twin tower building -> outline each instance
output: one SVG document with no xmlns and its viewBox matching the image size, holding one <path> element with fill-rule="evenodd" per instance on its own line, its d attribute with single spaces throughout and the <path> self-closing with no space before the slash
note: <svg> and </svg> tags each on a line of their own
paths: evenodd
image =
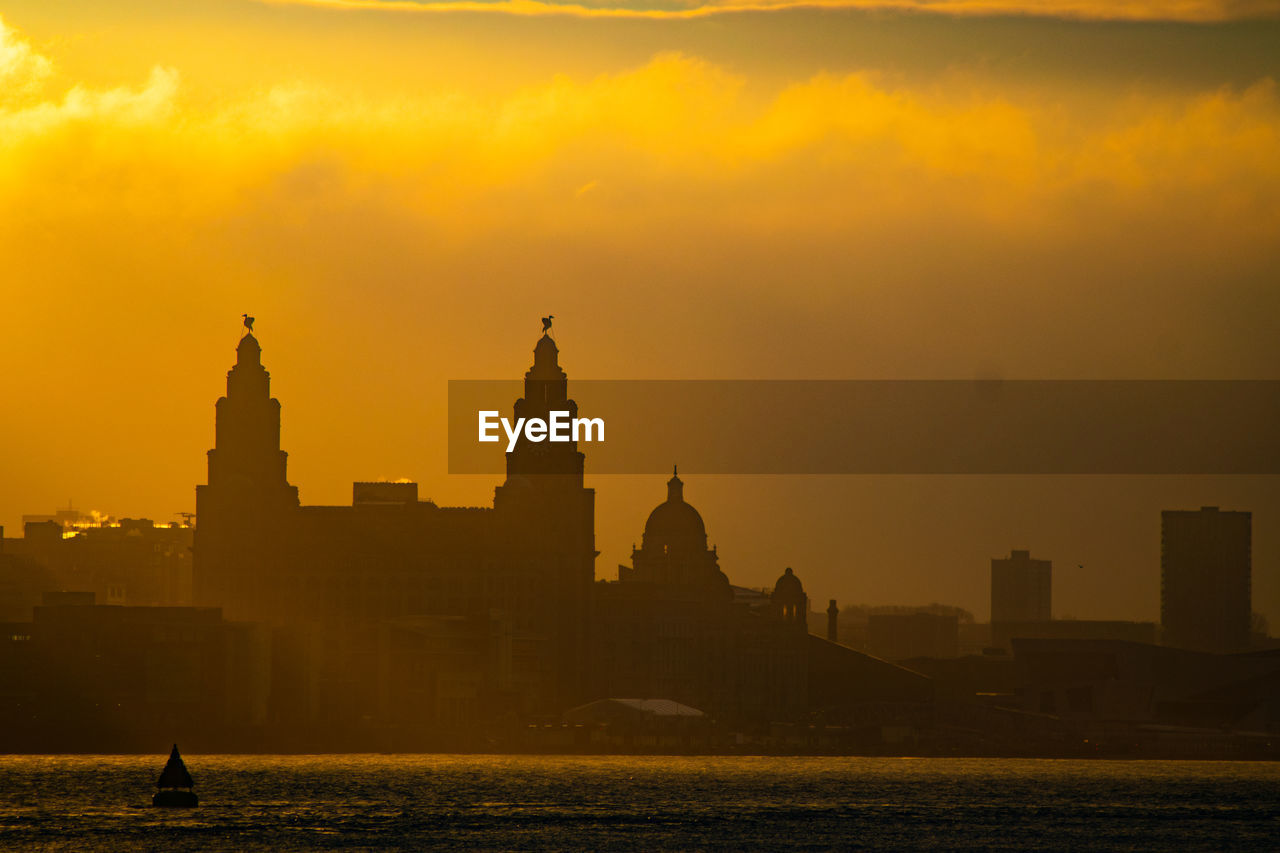
<svg viewBox="0 0 1280 853">
<path fill-rule="evenodd" d="M 668 499 L 652 513 L 630 568 L 622 567 L 617 583 L 595 583 L 594 490 L 583 486 L 584 456 L 574 443 L 518 443 L 507 455 L 505 481 L 496 488 L 492 508 L 454 508 L 420 500 L 414 483 L 356 483 L 351 506 L 303 506 L 286 472 L 287 453 L 280 448 L 281 405 L 272 395 L 258 340 L 249 332 L 240 340 L 225 394 L 216 404 L 216 442 L 208 457 L 208 484 L 198 486 L 193 571 L 196 603 L 222 608 L 226 618 L 269 625 L 279 648 L 272 658 L 326 714 L 367 719 L 412 703 L 418 717 L 436 715 L 462 722 L 500 713 L 551 714 L 597 698 L 624 696 L 674 699 L 724 716 L 766 719 L 793 716 L 806 707 L 806 598 L 790 569 L 773 596 L 736 596 L 707 543 L 702 518 L 684 499 L 678 477 L 668 483 Z M 577 414 L 552 337 L 539 338 L 515 416 L 547 418 L 552 410 Z"/>
</svg>

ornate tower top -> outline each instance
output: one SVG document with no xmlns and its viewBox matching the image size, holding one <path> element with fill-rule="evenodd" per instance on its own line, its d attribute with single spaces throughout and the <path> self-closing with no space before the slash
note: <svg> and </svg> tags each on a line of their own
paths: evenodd
<svg viewBox="0 0 1280 853">
<path fill-rule="evenodd" d="M 247 333 L 241 339 L 237 347 L 237 365 L 245 364 L 252 366 L 261 366 L 261 347 L 253 333 Z"/>
<path fill-rule="evenodd" d="M 667 482 L 668 490 L 668 502 L 673 503 L 683 503 L 683 483 L 678 477 L 678 468 L 673 465 L 673 477 Z"/>
<path fill-rule="evenodd" d="M 280 403 L 270 395 L 270 376 L 261 361 L 262 349 L 253 332 L 246 331 L 236 346 L 236 362 L 227 375 L 227 393 L 216 403 L 215 448 L 209 452 L 209 485 L 235 490 L 260 493 L 264 497 L 282 495 L 285 503 L 297 505 L 296 490 L 288 484 L 286 474 L 287 454 L 280 449 Z M 246 316 L 246 330 L 253 319 Z"/>
<path fill-rule="evenodd" d="M 554 340 L 548 334 L 543 334 L 536 344 L 534 352 L 534 364 L 526 374 L 526 380 L 531 379 L 549 381 L 566 380 L 567 376 L 558 363 L 558 349 Z"/>
<path fill-rule="evenodd" d="M 558 347 L 549 334 L 544 333 L 535 344 L 533 364 L 525 374 L 523 395 L 514 405 L 515 418 L 549 420 L 551 412 L 565 411 L 570 419 L 578 416 L 578 404 L 567 395 L 567 375 L 558 363 Z M 557 475 L 557 483 L 581 488 L 585 456 L 578 450 L 576 442 L 532 443 L 521 435 L 512 451 L 507 453 L 507 483 L 519 478 L 527 483 L 530 476 Z"/>
</svg>

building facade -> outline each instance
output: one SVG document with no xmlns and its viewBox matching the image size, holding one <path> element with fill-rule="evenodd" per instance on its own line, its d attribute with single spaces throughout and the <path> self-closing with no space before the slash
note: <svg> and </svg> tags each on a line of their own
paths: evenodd
<svg viewBox="0 0 1280 853">
<path fill-rule="evenodd" d="M 94 518 L 63 509 L 57 516 L 24 516 L 23 537 L 6 540 L 0 527 L 0 619 L 27 620 L 45 592 L 72 591 L 92 593 L 97 603 L 133 606 L 186 606 L 192 601 L 192 554 L 193 529 L 185 524 L 158 524 L 148 519 Z"/>
<path fill-rule="evenodd" d="M 598 697 L 674 700 L 722 719 L 747 724 L 797 718 L 808 708 L 807 599 L 800 580 L 788 567 L 769 595 L 738 596 L 719 566 L 715 547 L 708 547 L 706 529 L 700 513 L 684 499 L 684 483 L 675 475 L 667 483 L 667 500 L 653 509 L 646 522 L 640 547 L 633 551 L 631 566 L 619 566 L 617 582 L 598 582 L 595 587 L 595 692 Z"/>
<path fill-rule="evenodd" d="M 1161 557 L 1161 617 L 1164 645 L 1210 652 L 1237 652 L 1249 648 L 1251 619 L 1251 512 L 1220 511 L 1217 507 L 1204 507 L 1197 511 L 1163 511 L 1162 516 Z"/>
<path fill-rule="evenodd" d="M 909 613 L 871 613 L 868 617 L 868 650 L 870 654 L 886 660 L 898 661 L 916 658 L 955 658 L 959 653 L 958 617 L 954 614 L 942 614 L 923 612 Z"/>
<path fill-rule="evenodd" d="M 701 516 L 684 498 L 684 483 L 674 475 L 667 484 L 667 499 L 648 515 L 642 541 L 614 582 L 594 582 L 594 491 L 583 486 L 584 457 L 573 442 L 518 442 L 506 456 L 506 475 L 490 507 L 447 508 L 420 499 L 413 483 L 355 483 L 351 506 L 305 506 L 287 476 L 287 456 L 280 446 L 281 405 L 272 395 L 258 340 L 246 333 L 216 408 L 216 445 L 208 454 L 208 483 L 198 486 L 193 576 L 196 604 L 221 608 L 228 618 L 263 624 L 271 634 L 272 672 L 270 719 L 275 732 L 315 731 L 319 742 L 437 744 L 447 729 L 500 729 L 515 720 L 544 719 L 597 699 L 662 699 L 696 708 L 717 720 L 758 728 L 878 693 L 865 671 L 888 672 L 917 701 L 921 677 L 808 635 L 809 601 L 799 577 L 788 567 L 769 592 L 735 589 L 721 570 Z M 546 419 L 557 410 L 578 417 L 553 338 L 539 338 L 513 416 Z M 812 661 L 821 660 L 821 684 L 811 684 Z"/>
<path fill-rule="evenodd" d="M 318 696 L 332 722 L 365 719 L 377 712 L 379 649 L 388 647 L 384 622 L 423 616 L 499 622 L 528 653 L 529 676 L 515 693 L 488 696 L 492 711 L 555 712 L 585 699 L 590 597 L 594 568 L 594 492 L 583 487 L 583 457 L 574 443 L 532 444 L 522 439 L 507 456 L 507 476 L 490 508 L 451 508 L 419 500 L 413 484 L 356 484 L 351 506 L 305 506 L 286 476 L 287 455 L 280 447 L 281 404 L 273 397 L 257 338 L 247 333 L 237 347 L 237 362 L 228 374 L 226 395 L 217 401 L 215 448 L 208 453 L 208 483 L 197 487 L 197 526 L 194 545 L 194 591 L 197 604 L 222 607 L 228 618 L 255 621 L 283 628 L 318 626 L 320 664 Z M 545 334 L 537 343 L 522 398 L 515 403 L 516 417 L 544 416 L 552 410 L 576 411 L 554 341 Z M 448 675 L 432 672 L 421 676 L 438 683 Z M 463 656 L 430 658 L 442 662 L 467 659 Z"/>
<path fill-rule="evenodd" d="M 196 749 L 244 747 L 267 721 L 271 671 L 271 639 L 264 626 L 225 621 L 217 608 L 98 605 L 86 594 L 46 596 L 47 604 L 35 607 L 32 621 L 0 625 L 0 749 L 21 751 L 62 750 L 104 751 L 154 748 L 155 741 L 180 740 Z"/>
<path fill-rule="evenodd" d="M 1008 558 L 992 558 L 991 563 L 991 621 L 993 625 L 1000 622 L 1023 622 L 1046 621 L 1051 620 L 1052 563 L 1047 560 L 1033 559 L 1027 550 L 1013 550 Z"/>
</svg>

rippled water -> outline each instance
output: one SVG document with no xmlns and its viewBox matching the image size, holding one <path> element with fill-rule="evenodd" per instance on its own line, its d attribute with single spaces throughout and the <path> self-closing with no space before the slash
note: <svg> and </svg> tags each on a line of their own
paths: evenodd
<svg viewBox="0 0 1280 853">
<path fill-rule="evenodd" d="M 193 812 L 150 809 L 151 786 L 166 756 L 0 756 L 0 848 L 56 850 L 129 849 L 271 850 L 397 848 L 401 849 L 812 850 L 869 847 L 932 849 L 1280 849 L 1280 765 L 1264 763 L 745 757 L 339 756 L 186 756 L 203 804 Z"/>
</svg>

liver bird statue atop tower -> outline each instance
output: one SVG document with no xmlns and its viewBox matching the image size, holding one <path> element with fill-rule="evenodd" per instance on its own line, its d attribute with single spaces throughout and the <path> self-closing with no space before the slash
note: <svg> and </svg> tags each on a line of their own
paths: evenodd
<svg viewBox="0 0 1280 853">
<path fill-rule="evenodd" d="M 249 331 L 247 332 L 252 334 L 255 318 L 245 313 L 243 316 L 243 325 Z"/>
<path fill-rule="evenodd" d="M 554 315 L 550 314 L 542 318 L 541 317 L 542 325 L 542 330 L 544 335 L 548 335 L 552 326 L 552 322 L 554 318 Z"/>
</svg>

